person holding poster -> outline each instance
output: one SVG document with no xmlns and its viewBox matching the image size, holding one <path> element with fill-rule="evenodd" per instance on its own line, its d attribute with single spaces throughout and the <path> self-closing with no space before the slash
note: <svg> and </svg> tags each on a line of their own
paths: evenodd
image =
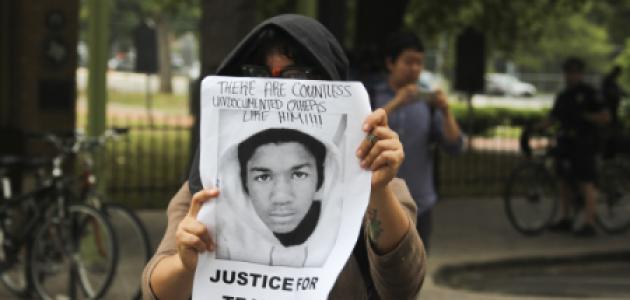
<svg viewBox="0 0 630 300">
<path fill-rule="evenodd" d="M 397 134 L 388 127 L 385 110 L 378 110 L 366 116 L 361 127 L 367 137 L 360 142 L 349 146 L 358 159 L 355 163 L 364 169 L 372 171 L 371 184 L 363 189 L 369 193 L 369 200 L 358 240 L 335 281 L 328 295 L 328 299 L 415 299 L 423 282 L 426 265 L 423 243 L 414 228 L 415 206 L 403 180 L 394 178 L 405 156 Z M 328 166 L 319 167 L 317 146 L 307 146 L 295 141 L 277 141 L 249 146 L 252 155 L 242 155 L 242 180 L 240 184 L 258 218 L 275 235 L 290 234 L 296 228 L 310 222 L 320 223 L 326 209 L 321 205 L 320 219 L 308 215 L 316 215 L 320 179 L 326 186 Z M 318 22 L 310 18 L 294 15 L 282 15 L 267 20 L 256 27 L 227 57 L 217 71 L 217 75 L 229 76 L 298 78 L 308 80 L 348 80 L 348 63 L 345 54 L 335 38 Z M 228 192 L 226 182 L 217 180 L 215 187 L 204 189 L 200 172 L 200 156 L 198 150 L 189 178 L 170 202 L 168 209 L 168 226 L 159 247 L 143 273 L 143 299 L 190 299 L 198 260 L 206 253 L 216 253 L 218 259 L 222 241 L 220 233 L 216 239 L 215 228 L 209 228 L 197 219 L 203 203 L 211 203 Z M 264 206 L 265 188 L 254 187 L 254 183 L 269 182 L 275 176 L 294 179 L 305 195 L 292 209 L 275 211 Z M 235 274 L 224 270 L 211 277 L 210 282 L 223 276 L 223 281 L 242 282 L 259 280 L 269 288 L 284 288 L 292 283 L 293 278 L 282 278 L 242 272 Z M 286 239 L 286 245 L 301 246 L 300 241 L 311 239 L 319 229 L 301 230 L 311 235 Z M 299 265 L 309 260 L 294 254 L 285 254 L 293 261 L 280 263 L 287 266 Z M 215 208 L 218 215 L 223 214 L 218 204 Z M 215 156 L 221 166 L 223 155 Z M 230 254 L 234 247 L 227 245 Z M 252 201 L 260 201 L 258 208 Z M 273 264 L 270 260 L 260 263 Z M 335 148 L 326 146 L 327 151 Z M 245 137 L 242 143 L 248 143 Z"/>
</svg>

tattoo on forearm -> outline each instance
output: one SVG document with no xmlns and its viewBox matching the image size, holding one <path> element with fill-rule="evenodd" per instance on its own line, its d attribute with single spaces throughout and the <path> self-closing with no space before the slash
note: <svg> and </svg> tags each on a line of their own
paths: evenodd
<svg viewBox="0 0 630 300">
<path fill-rule="evenodd" d="M 377 216 L 377 209 L 372 209 L 368 210 L 368 224 L 369 232 L 368 230 L 369 237 L 372 242 L 376 242 L 380 236 L 382 232 L 381 223 L 378 219 Z"/>
</svg>

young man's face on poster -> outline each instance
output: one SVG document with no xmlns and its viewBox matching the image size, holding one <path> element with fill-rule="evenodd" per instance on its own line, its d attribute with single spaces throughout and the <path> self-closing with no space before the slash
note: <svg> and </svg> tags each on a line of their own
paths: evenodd
<svg viewBox="0 0 630 300">
<path fill-rule="evenodd" d="M 309 210 L 313 202 L 318 183 L 318 177 L 315 157 L 300 142 L 287 142 L 285 143 L 270 143 L 259 146 L 254 152 L 251 158 L 247 163 L 247 185 L 249 197 L 259 217 L 274 233 L 287 233 L 292 231 L 298 226 Z"/>
</svg>

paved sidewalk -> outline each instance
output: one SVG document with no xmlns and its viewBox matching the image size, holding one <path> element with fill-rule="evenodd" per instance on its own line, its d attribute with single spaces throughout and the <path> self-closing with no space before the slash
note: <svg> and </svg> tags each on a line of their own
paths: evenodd
<svg viewBox="0 0 630 300">
<path fill-rule="evenodd" d="M 436 285 L 433 277 L 440 267 L 448 265 L 454 266 L 465 263 L 486 262 L 518 258 L 570 257 L 588 254 L 626 251 L 630 252 L 630 232 L 620 235 L 609 235 L 601 234 L 595 238 L 585 239 L 566 234 L 545 233 L 535 237 L 524 237 L 512 229 L 505 216 L 502 201 L 498 199 L 454 199 L 439 202 L 434 213 L 434 232 L 429 260 L 429 272 L 419 298 L 433 300 L 460 300 L 551 299 L 577 299 L 575 298 L 518 296 L 494 293 L 460 290 L 445 286 Z M 143 212 L 143 218 L 148 224 L 152 224 L 151 229 L 154 242 L 158 243 L 163 229 L 165 217 L 156 212 Z M 550 289 L 550 295 L 555 294 L 554 288 L 563 289 L 562 278 L 558 278 L 558 286 L 552 285 Z M 629 293 L 627 297 L 607 298 L 600 297 L 591 299 L 630 299 Z M 630 294 L 630 279 L 628 290 Z M 578 299 L 590 299 L 584 297 Z"/>
<path fill-rule="evenodd" d="M 419 299 L 440 300 L 446 299 L 463 300 L 549 299 L 578 299 L 574 298 L 518 296 L 491 292 L 478 292 L 452 288 L 448 286 L 436 285 L 434 275 L 443 266 L 457 266 L 463 264 L 489 262 L 517 258 L 569 257 L 588 254 L 630 251 L 630 232 L 620 235 L 607 235 L 603 234 L 591 239 L 578 238 L 567 234 L 556 234 L 546 233 L 536 237 L 523 237 L 511 228 L 504 214 L 502 202 L 497 199 L 458 199 L 439 201 L 434 213 L 434 232 L 429 260 L 429 272 Z M 147 225 L 153 244 L 158 244 L 166 225 L 165 212 L 158 210 L 140 211 L 141 217 Z M 125 299 L 119 295 L 123 292 L 122 285 L 134 286 L 138 279 L 137 270 L 119 276 L 116 280 L 116 288 L 108 295 L 107 299 Z M 550 295 L 554 295 L 571 285 L 564 284 L 565 277 L 559 276 L 546 285 Z M 628 288 L 629 294 L 615 298 L 592 298 L 578 297 L 581 299 L 630 299 L 630 279 L 628 279 Z M 0 299 L 10 299 L 14 298 L 0 285 Z M 580 280 L 589 280 L 588 276 Z M 568 276 L 565 280 L 573 280 Z M 578 269 L 582 268 L 578 262 Z M 508 283 L 514 285 L 514 281 Z"/>
<path fill-rule="evenodd" d="M 446 265 L 454 266 L 469 263 L 495 262 L 499 260 L 558 257 L 570 257 L 595 253 L 625 252 L 630 254 L 630 232 L 619 235 L 608 235 L 601 233 L 593 238 L 579 238 L 569 234 L 547 233 L 533 237 L 525 237 L 514 231 L 505 216 L 502 201 L 498 199 L 473 200 L 469 198 L 439 201 L 434 212 L 434 234 L 432 238 L 432 247 L 429 259 L 429 275 L 421 293 L 421 299 L 439 300 L 444 299 L 480 300 L 486 299 L 577 299 L 571 298 L 519 296 L 458 290 L 445 286 L 436 285 L 434 276 L 437 270 Z M 569 282 L 563 282 L 564 278 L 559 276 L 552 285 L 548 286 L 549 295 L 556 294 L 569 286 Z M 628 279 L 627 295 L 616 299 L 630 299 L 630 280 Z M 615 299 L 602 297 L 592 298 L 579 297 L 579 299 Z M 594 278 L 581 278 L 587 281 Z"/>
</svg>

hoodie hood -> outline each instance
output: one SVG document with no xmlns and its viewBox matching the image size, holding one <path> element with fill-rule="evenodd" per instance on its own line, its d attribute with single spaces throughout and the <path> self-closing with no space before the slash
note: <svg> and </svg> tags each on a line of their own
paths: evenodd
<svg viewBox="0 0 630 300">
<path fill-rule="evenodd" d="M 295 41 L 304 48 L 326 73 L 329 79 L 334 80 L 347 80 L 349 71 L 349 65 L 348 60 L 343 49 L 334 36 L 319 22 L 311 18 L 299 15 L 291 14 L 285 14 L 268 19 L 257 26 L 245 37 L 225 59 L 218 68 L 216 72 L 217 75 L 233 76 L 239 74 L 239 68 L 248 56 L 252 54 L 254 50 L 260 46 L 256 44 L 261 31 L 270 27 L 281 30 L 286 33 Z"/>
</svg>

